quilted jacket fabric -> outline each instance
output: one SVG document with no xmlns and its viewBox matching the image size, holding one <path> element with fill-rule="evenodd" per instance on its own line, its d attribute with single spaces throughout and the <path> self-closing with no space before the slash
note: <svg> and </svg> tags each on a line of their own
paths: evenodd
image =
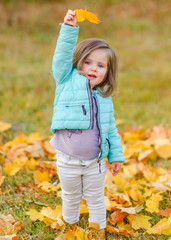
<svg viewBox="0 0 171 240">
<path fill-rule="evenodd" d="M 98 89 L 95 90 L 91 93 L 90 87 L 88 79 L 78 72 L 78 70 L 73 67 L 72 63 L 73 55 L 77 41 L 79 30 L 79 26 L 75 27 L 70 26 L 62 23 L 53 59 L 52 68 L 53 73 L 56 84 L 55 96 L 54 103 L 53 114 L 51 130 L 54 135 L 56 129 L 91 129 L 93 124 L 92 109 L 92 96 L 94 96 L 96 100 L 98 109 L 98 124 L 100 132 L 100 142 L 101 152 L 99 156 L 100 160 L 108 156 L 109 163 L 116 162 L 116 161 L 123 162 L 124 158 L 121 141 L 115 123 L 114 113 L 114 109 L 111 96 L 104 98 L 99 94 Z"/>
</svg>

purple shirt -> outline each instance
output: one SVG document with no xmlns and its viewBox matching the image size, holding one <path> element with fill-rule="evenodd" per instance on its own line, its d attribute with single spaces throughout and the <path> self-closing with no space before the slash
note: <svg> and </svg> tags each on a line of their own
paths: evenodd
<svg viewBox="0 0 171 240">
<path fill-rule="evenodd" d="M 97 158 L 100 152 L 100 138 L 99 131 L 97 123 L 97 107 L 95 98 L 93 98 L 93 109 L 94 117 L 93 115 L 94 121 L 94 125 L 92 129 L 83 130 L 79 130 L 71 129 L 72 130 L 67 129 L 61 130 L 56 130 L 55 134 L 51 140 L 50 139 L 50 144 L 56 149 L 70 156 L 78 158 L 82 160 L 91 160 Z"/>
</svg>

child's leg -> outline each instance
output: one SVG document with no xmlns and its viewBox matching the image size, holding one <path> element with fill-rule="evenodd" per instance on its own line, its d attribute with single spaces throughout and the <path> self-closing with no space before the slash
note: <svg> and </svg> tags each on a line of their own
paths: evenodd
<svg viewBox="0 0 171 240">
<path fill-rule="evenodd" d="M 85 169 L 83 177 L 83 194 L 88 206 L 89 212 L 89 222 L 92 223 L 98 223 L 100 227 L 100 229 L 102 229 L 106 227 L 106 210 L 104 192 L 104 184 L 106 169 L 107 169 L 105 159 L 101 161 L 101 174 L 99 171 L 99 163 L 96 162 L 91 165 L 87 168 Z"/>
<path fill-rule="evenodd" d="M 74 166 L 67 164 L 67 156 L 65 155 L 60 154 L 56 156 L 58 160 L 57 163 L 57 171 L 61 185 L 62 191 L 62 201 L 63 213 L 63 217 L 66 222 L 70 224 L 73 224 L 79 221 L 79 211 L 80 203 L 82 199 L 82 182 L 80 171 L 78 166 Z M 62 157 L 66 159 L 61 159 Z"/>
</svg>

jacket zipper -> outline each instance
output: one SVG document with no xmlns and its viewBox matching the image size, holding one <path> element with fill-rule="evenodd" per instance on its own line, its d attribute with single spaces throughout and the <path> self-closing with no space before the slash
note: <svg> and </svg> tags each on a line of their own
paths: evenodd
<svg viewBox="0 0 171 240">
<path fill-rule="evenodd" d="M 100 139 L 99 137 L 100 142 L 99 140 L 100 148 L 100 152 L 98 157 L 100 158 L 101 154 L 102 154 L 101 143 L 101 135 L 100 122 L 99 108 L 98 100 L 96 96 L 94 94 L 95 100 L 96 98 L 97 108 L 97 126 L 99 130 L 99 135 Z"/>
<path fill-rule="evenodd" d="M 92 129 L 94 124 L 93 111 L 93 105 L 92 100 L 93 102 L 92 97 L 92 96 L 90 88 L 90 83 L 88 79 L 87 80 L 87 89 L 89 101 L 90 113 L 90 125 L 89 129 Z"/>
<path fill-rule="evenodd" d="M 86 110 L 84 105 L 74 105 L 70 106 L 68 105 L 64 107 L 82 107 L 83 114 L 86 115 Z"/>
</svg>

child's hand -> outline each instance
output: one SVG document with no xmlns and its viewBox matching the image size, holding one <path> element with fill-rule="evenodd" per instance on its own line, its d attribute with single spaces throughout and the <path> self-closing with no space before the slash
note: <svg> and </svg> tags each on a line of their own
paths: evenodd
<svg viewBox="0 0 171 240">
<path fill-rule="evenodd" d="M 112 162 L 111 165 L 111 171 L 113 176 L 117 175 L 119 173 L 121 166 L 121 162 Z"/>
<path fill-rule="evenodd" d="M 65 17 L 64 18 L 64 23 L 71 25 L 75 27 L 77 26 L 77 22 L 76 11 L 74 10 L 75 11 L 69 10 L 68 11 Z"/>
</svg>

